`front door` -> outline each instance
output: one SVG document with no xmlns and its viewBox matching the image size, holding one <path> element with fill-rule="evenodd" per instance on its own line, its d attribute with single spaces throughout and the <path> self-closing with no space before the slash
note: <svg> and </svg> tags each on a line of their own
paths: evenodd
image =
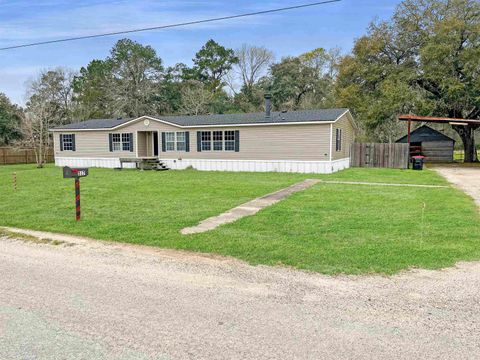
<svg viewBox="0 0 480 360">
<path fill-rule="evenodd" d="M 158 132 L 153 132 L 153 146 L 154 156 L 158 156 L 159 154 L 159 143 Z"/>
</svg>

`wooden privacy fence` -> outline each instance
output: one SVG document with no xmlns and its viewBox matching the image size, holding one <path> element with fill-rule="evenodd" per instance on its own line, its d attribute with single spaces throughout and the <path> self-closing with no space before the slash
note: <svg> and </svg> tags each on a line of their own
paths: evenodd
<svg viewBox="0 0 480 360">
<path fill-rule="evenodd" d="M 33 149 L 20 149 L 9 147 L 0 147 L 0 165 L 17 164 L 21 164 L 36 163 L 36 159 L 35 154 Z M 46 160 L 48 162 L 54 162 L 53 150 L 50 149 L 47 153 Z"/>
<path fill-rule="evenodd" d="M 351 146 L 350 157 L 351 161 L 350 165 L 353 167 L 369 167 L 392 168 L 397 168 L 404 169 L 408 167 L 409 157 L 409 143 L 353 143 Z"/>
</svg>

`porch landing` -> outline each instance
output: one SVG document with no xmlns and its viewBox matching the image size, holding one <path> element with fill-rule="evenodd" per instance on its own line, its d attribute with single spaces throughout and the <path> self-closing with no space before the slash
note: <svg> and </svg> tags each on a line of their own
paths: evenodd
<svg viewBox="0 0 480 360">
<path fill-rule="evenodd" d="M 119 170 L 123 169 L 123 163 L 135 163 L 135 167 L 140 170 L 155 170 L 160 171 L 169 170 L 168 166 L 162 160 L 157 157 L 140 157 L 136 158 L 119 158 L 120 166 Z"/>
</svg>

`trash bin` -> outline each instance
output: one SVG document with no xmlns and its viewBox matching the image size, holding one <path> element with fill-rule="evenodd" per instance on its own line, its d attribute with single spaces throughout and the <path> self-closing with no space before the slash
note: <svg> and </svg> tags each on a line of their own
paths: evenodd
<svg viewBox="0 0 480 360">
<path fill-rule="evenodd" d="M 423 170 L 423 166 L 424 158 L 426 157 L 422 156 L 413 156 L 412 159 L 412 169 L 415 170 Z"/>
</svg>

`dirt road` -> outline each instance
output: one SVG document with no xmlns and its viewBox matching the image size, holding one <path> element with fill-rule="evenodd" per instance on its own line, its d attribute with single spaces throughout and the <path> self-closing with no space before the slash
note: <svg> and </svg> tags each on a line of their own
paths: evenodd
<svg viewBox="0 0 480 360">
<path fill-rule="evenodd" d="M 253 267 L 236 260 L 68 238 L 61 245 L 41 244 L 0 237 L 0 359 L 322 359 L 448 359 L 475 359 L 480 352 L 480 263 L 461 264 L 457 267 L 441 271 L 414 270 L 392 277 L 372 276 L 350 277 L 332 277 L 286 269 L 261 266 Z"/>
</svg>

